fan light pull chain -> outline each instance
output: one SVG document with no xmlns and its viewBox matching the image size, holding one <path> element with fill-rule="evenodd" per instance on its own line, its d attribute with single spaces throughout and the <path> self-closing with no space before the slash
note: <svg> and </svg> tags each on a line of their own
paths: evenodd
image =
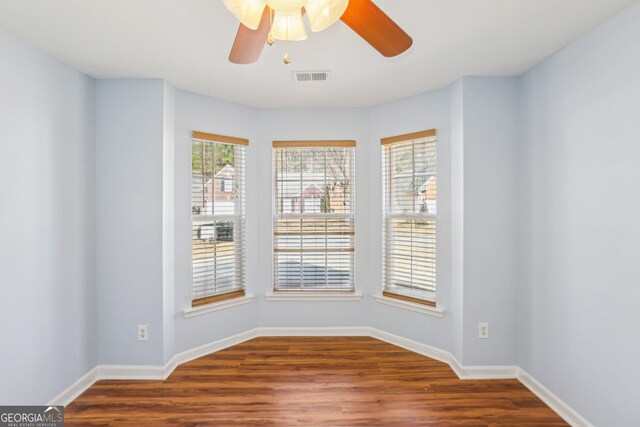
<svg viewBox="0 0 640 427">
<path fill-rule="evenodd" d="M 273 21 L 274 12 L 273 9 L 270 9 L 270 27 L 269 25 L 270 30 L 267 39 L 267 43 L 269 46 L 273 46 L 275 43 L 275 39 L 272 33 Z"/>
<path fill-rule="evenodd" d="M 270 24 L 270 30 L 267 37 L 267 44 L 272 47 L 275 43 L 275 38 L 272 31 L 274 20 L 274 10 L 270 8 L 269 10 Z M 286 49 L 284 54 L 283 61 L 285 65 L 289 65 L 291 62 L 291 58 Z M 285 44 L 289 39 L 289 21 L 287 18 L 285 29 Z"/>
<path fill-rule="evenodd" d="M 285 65 L 289 65 L 291 63 L 291 59 L 288 53 L 288 50 L 285 50 L 285 54 L 283 58 L 283 61 Z M 285 35 L 286 43 L 288 42 L 289 38 L 289 31 L 288 33 L 289 25 L 289 20 L 288 18 L 286 22 Z"/>
</svg>

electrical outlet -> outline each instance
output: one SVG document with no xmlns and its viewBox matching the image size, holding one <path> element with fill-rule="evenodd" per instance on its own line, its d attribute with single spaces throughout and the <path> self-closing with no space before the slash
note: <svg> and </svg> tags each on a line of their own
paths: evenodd
<svg viewBox="0 0 640 427">
<path fill-rule="evenodd" d="M 482 322 L 480 323 L 479 324 L 479 332 L 478 337 L 481 339 L 488 339 L 489 337 L 489 324 L 486 322 Z"/>
<path fill-rule="evenodd" d="M 148 330 L 147 325 L 138 325 L 138 340 L 141 341 L 147 341 L 148 339 Z"/>
</svg>

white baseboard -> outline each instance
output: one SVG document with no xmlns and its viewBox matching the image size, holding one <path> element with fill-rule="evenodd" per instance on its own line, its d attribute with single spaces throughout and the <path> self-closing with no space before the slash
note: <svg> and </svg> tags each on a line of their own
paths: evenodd
<svg viewBox="0 0 640 427">
<path fill-rule="evenodd" d="M 453 354 L 445 350 L 399 336 L 394 334 L 371 328 L 371 336 L 381 340 L 398 346 L 433 359 L 449 364 L 452 369 L 460 379 L 494 379 L 517 378 L 519 369 L 515 366 L 463 366 Z"/>
<path fill-rule="evenodd" d="M 98 380 L 109 379 L 138 380 L 164 380 L 181 364 L 261 336 L 369 336 L 448 364 L 460 379 L 495 379 L 516 378 L 573 427 L 593 427 L 590 423 L 550 391 L 523 370 L 516 366 L 463 366 L 453 354 L 445 350 L 374 328 L 361 326 L 362 327 L 259 327 L 176 354 L 163 366 L 139 365 L 98 365 L 50 401 L 48 405 L 68 405 Z"/>
<path fill-rule="evenodd" d="M 518 380 L 553 410 L 569 424 L 574 427 L 592 427 L 594 426 L 561 399 L 521 368 L 519 367 Z"/>
<path fill-rule="evenodd" d="M 518 373 L 519 369 L 517 366 L 507 365 L 492 365 L 488 366 L 483 365 L 479 366 L 463 366 L 463 375 L 460 379 L 514 379 L 518 378 Z"/>
<path fill-rule="evenodd" d="M 97 365 L 97 380 L 158 380 L 162 378 L 164 367 L 162 366 L 146 365 Z"/>
<path fill-rule="evenodd" d="M 160 379 L 166 379 L 173 371 L 179 365 L 198 358 L 224 349 L 244 342 L 259 336 L 258 331 L 259 328 L 256 328 L 228 337 L 191 349 L 184 351 L 173 356 L 165 365 Z"/>
<path fill-rule="evenodd" d="M 71 385 L 47 403 L 48 406 L 61 405 L 65 406 L 70 403 L 90 387 L 97 381 L 98 372 L 97 367 L 95 367 L 82 376 Z"/>
<path fill-rule="evenodd" d="M 256 329 L 259 336 L 371 336 L 371 328 L 367 327 L 260 327 Z"/>
<path fill-rule="evenodd" d="M 437 360 L 445 363 L 449 363 L 453 357 L 450 352 L 434 347 L 406 338 L 374 328 L 370 328 L 370 336 L 394 345 Z"/>
</svg>

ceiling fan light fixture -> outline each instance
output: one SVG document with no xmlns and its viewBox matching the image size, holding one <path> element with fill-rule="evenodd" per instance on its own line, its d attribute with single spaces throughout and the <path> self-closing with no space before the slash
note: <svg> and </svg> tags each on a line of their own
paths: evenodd
<svg viewBox="0 0 640 427">
<path fill-rule="evenodd" d="M 224 0 L 225 5 L 240 19 L 243 25 L 239 26 L 229 57 L 230 62 L 236 64 L 249 64 L 257 61 L 264 46 L 273 44 L 276 39 L 286 41 L 296 41 L 308 39 L 302 17 L 303 13 L 308 15 L 312 31 L 317 32 L 329 27 L 339 19 L 381 54 L 386 57 L 394 57 L 408 50 L 414 42 L 408 34 L 371 0 Z M 290 62 L 291 57 L 286 57 L 285 63 Z"/>
<path fill-rule="evenodd" d="M 232 12 L 241 23 L 252 30 L 256 30 L 259 26 L 264 9 L 267 4 L 267 0 L 224 0 L 224 3 L 228 10 Z"/>
<path fill-rule="evenodd" d="M 342 15 L 345 11 L 349 3 L 349 0 L 307 0 L 305 6 L 305 10 L 308 16 L 311 30 L 314 32 L 318 32 L 327 28 L 336 22 Z"/>
<path fill-rule="evenodd" d="M 276 12 L 287 13 L 301 10 L 304 7 L 307 0 L 266 0 L 267 4 L 270 8 Z"/>
<path fill-rule="evenodd" d="M 301 8 L 296 11 L 284 13 L 278 11 L 274 11 L 273 23 L 271 29 L 272 37 L 278 40 L 293 41 L 307 40 L 307 36 L 302 18 Z"/>
</svg>

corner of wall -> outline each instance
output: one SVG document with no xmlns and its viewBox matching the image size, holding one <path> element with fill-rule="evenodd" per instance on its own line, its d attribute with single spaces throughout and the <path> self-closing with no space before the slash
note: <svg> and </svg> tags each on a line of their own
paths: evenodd
<svg viewBox="0 0 640 427">
<path fill-rule="evenodd" d="M 463 89 L 464 81 L 460 79 L 452 85 L 451 90 L 451 180 L 451 242 L 451 304 L 456 314 L 453 320 L 453 340 L 452 353 L 462 364 L 464 353 L 463 329 L 464 321 L 464 305 L 463 290 L 464 284 L 464 114 Z"/>
<path fill-rule="evenodd" d="M 163 155 L 162 188 L 162 237 L 163 253 L 162 257 L 163 306 L 163 362 L 165 363 L 173 357 L 175 352 L 175 218 L 175 104 L 176 90 L 165 80 L 163 91 Z"/>
</svg>

